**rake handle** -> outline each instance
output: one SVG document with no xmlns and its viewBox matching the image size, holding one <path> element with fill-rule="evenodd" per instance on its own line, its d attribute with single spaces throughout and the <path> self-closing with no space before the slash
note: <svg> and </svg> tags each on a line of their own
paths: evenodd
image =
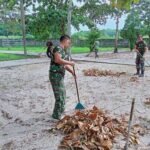
<svg viewBox="0 0 150 150">
<path fill-rule="evenodd" d="M 76 88 L 77 93 L 78 101 L 80 104 L 80 100 L 78 87 L 76 76 L 75 67 L 74 65 L 73 68 L 74 74 L 75 76 L 74 76 Z"/>
<path fill-rule="evenodd" d="M 139 51 L 137 51 L 138 54 L 143 60 L 144 58 Z M 145 61 L 149 67 L 150 67 L 150 65 L 148 61 Z"/>
<path fill-rule="evenodd" d="M 133 115 L 135 102 L 135 97 L 132 101 L 131 109 L 130 112 L 130 116 L 128 124 L 128 130 L 126 142 L 124 149 L 124 150 L 128 150 L 128 146 L 130 135 L 131 126 L 132 122 Z"/>
</svg>

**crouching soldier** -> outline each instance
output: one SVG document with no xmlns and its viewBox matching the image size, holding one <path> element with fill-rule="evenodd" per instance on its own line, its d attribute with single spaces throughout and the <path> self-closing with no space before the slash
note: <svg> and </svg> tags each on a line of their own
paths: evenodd
<svg viewBox="0 0 150 150">
<path fill-rule="evenodd" d="M 66 56 L 65 50 L 70 47 L 71 43 L 71 40 L 69 36 L 67 35 L 65 35 L 60 37 L 60 42 L 59 46 L 53 47 L 53 45 L 51 41 L 47 42 L 47 56 L 51 58 L 51 63 L 49 73 L 49 77 L 52 87 L 54 94 L 55 100 L 55 104 L 52 116 L 55 119 L 59 119 L 61 118 L 61 114 L 64 112 L 65 106 L 66 93 L 64 83 L 65 70 L 69 71 L 74 77 L 74 73 L 73 70 L 71 66 L 74 66 L 75 64 L 74 62 L 65 60 Z"/>
<path fill-rule="evenodd" d="M 136 67 L 137 71 L 135 75 L 138 75 L 140 77 L 144 77 L 145 66 L 144 63 L 145 59 L 144 61 L 144 55 L 146 51 L 147 47 L 146 49 L 146 45 L 144 41 L 143 40 L 142 36 L 140 35 L 139 34 L 138 39 L 135 45 L 135 49 L 137 53 L 136 60 Z"/>
</svg>

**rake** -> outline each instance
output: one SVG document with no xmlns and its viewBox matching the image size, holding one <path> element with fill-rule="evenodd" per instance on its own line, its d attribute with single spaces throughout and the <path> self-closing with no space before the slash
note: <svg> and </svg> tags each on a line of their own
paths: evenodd
<svg viewBox="0 0 150 150">
<path fill-rule="evenodd" d="M 78 102 L 75 108 L 77 110 L 81 110 L 86 108 L 81 104 L 79 94 L 78 86 L 76 76 L 75 67 L 73 66 L 74 73 L 75 75 L 74 80 L 75 78 L 75 82 L 77 94 Z"/>
</svg>

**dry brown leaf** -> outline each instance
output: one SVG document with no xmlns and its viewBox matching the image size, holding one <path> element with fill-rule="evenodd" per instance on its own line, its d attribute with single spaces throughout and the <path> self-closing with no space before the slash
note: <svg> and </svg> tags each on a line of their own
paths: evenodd
<svg viewBox="0 0 150 150">
<path fill-rule="evenodd" d="M 87 116 L 91 119 L 94 120 L 97 118 L 97 114 L 95 113 L 91 113 Z"/>
<path fill-rule="evenodd" d="M 112 147 L 113 146 L 111 140 L 104 140 L 101 144 L 104 148 L 106 150 L 110 150 Z"/>
</svg>

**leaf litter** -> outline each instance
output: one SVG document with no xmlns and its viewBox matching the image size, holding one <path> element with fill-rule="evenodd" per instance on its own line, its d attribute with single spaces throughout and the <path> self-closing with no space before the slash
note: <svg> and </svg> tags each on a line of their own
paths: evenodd
<svg viewBox="0 0 150 150">
<path fill-rule="evenodd" d="M 67 115 L 56 124 L 56 128 L 54 129 L 62 131 L 65 135 L 62 140 L 60 144 L 59 148 L 64 149 L 85 150 L 111 150 L 116 137 L 122 135 L 126 140 L 128 123 L 123 117 L 118 118 L 120 119 L 110 117 L 110 116 L 101 110 L 94 106 L 92 109 L 80 111 L 76 111 L 73 115 Z M 137 128 L 138 129 L 132 131 L 130 135 L 130 143 L 133 144 L 139 144 L 138 136 L 139 134 L 139 130 L 143 130 L 137 125 L 134 127 L 133 125 L 133 128 Z"/>
<path fill-rule="evenodd" d="M 134 82 L 139 83 L 139 78 L 137 77 L 131 77 L 130 80 L 130 82 Z"/>
<path fill-rule="evenodd" d="M 122 75 L 125 75 L 127 73 L 123 72 L 114 72 L 110 70 L 101 70 L 93 68 L 91 69 L 83 70 L 84 75 L 87 76 L 102 76 L 100 77 L 105 76 L 107 76 L 118 77 Z"/>
</svg>

